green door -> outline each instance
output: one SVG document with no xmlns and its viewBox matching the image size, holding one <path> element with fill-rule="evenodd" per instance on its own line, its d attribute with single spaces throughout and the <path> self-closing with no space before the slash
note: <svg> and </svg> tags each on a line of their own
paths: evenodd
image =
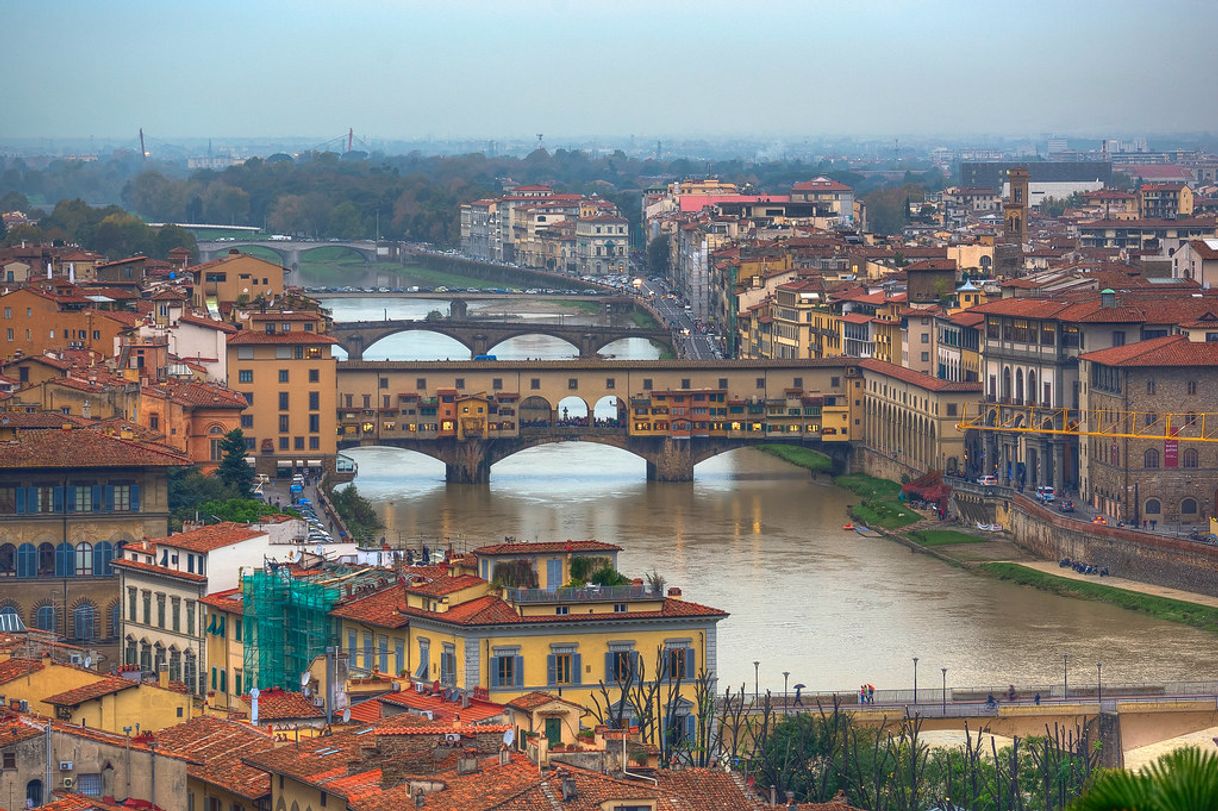
<svg viewBox="0 0 1218 811">
<path fill-rule="evenodd" d="M 561 743 L 561 719 L 556 717 L 547 717 L 545 720 L 545 734 L 549 747 L 553 747 Z"/>
</svg>

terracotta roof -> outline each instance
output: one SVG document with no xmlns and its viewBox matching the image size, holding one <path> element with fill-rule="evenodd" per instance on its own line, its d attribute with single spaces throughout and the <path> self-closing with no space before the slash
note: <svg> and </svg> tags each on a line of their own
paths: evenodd
<svg viewBox="0 0 1218 811">
<path fill-rule="evenodd" d="M 190 380 L 164 383 L 145 387 L 181 404 L 189 406 L 227 409 L 243 409 L 249 406 L 243 394 L 217 384 Z"/>
<path fill-rule="evenodd" d="M 1191 341 L 1184 335 L 1170 335 L 1163 337 L 1151 339 L 1081 354 L 1079 358 L 1109 366 L 1132 366 L 1148 367 L 1171 366 L 1191 366 L 1195 367 L 1218 366 L 1218 343 L 1205 341 Z"/>
<path fill-rule="evenodd" d="M 409 620 L 400 612 L 406 605 L 405 594 L 401 588 L 391 587 L 337 606 L 330 611 L 331 616 L 337 617 L 386 628 L 400 628 L 409 625 Z"/>
<path fill-rule="evenodd" d="M 207 583 L 207 577 L 203 575 L 174 569 L 132 559 L 120 558 L 112 561 L 112 565 L 121 568 L 169 577 L 195 583 Z"/>
<path fill-rule="evenodd" d="M 792 190 L 798 192 L 823 191 L 853 191 L 850 186 L 822 176 L 808 181 L 800 181 L 793 184 Z"/>
<path fill-rule="evenodd" d="M 584 712 L 583 707 L 553 694 L 542 691 L 534 691 L 513 699 L 506 704 L 507 707 L 529 712 L 550 703 L 557 702 L 579 707 Z"/>
<path fill-rule="evenodd" d="M 1189 240 L 1189 245 L 1192 250 L 1197 253 L 1200 258 L 1204 260 L 1214 260 L 1218 259 L 1218 240 L 1212 239 L 1205 240 L 1201 239 Z"/>
<path fill-rule="evenodd" d="M 23 429 L 62 429 L 64 425 L 77 426 L 84 426 L 90 422 L 86 419 L 51 411 L 25 412 L 21 411 L 0 412 L 0 427 Z"/>
<path fill-rule="evenodd" d="M 454 577 L 446 575 L 427 582 L 406 585 L 406 590 L 412 593 L 434 596 L 442 596 L 451 594 L 465 589 L 487 584 L 486 581 L 479 577 L 467 574 Z"/>
<path fill-rule="evenodd" d="M 312 332 L 296 331 L 284 333 L 278 332 L 272 334 L 257 330 L 248 329 L 240 331 L 228 339 L 228 345 L 282 344 L 327 345 L 339 344 L 339 340 L 329 335 Z"/>
<path fill-rule="evenodd" d="M 457 605 L 444 612 L 434 612 L 411 607 L 402 608 L 402 612 L 407 615 L 442 623 L 450 623 L 465 626 L 536 624 L 578 622 L 629 622 L 654 619 L 712 617 L 727 617 L 728 612 L 683 600 L 665 598 L 660 609 L 647 611 L 607 612 L 593 614 L 541 615 L 523 616 L 515 611 L 510 604 L 495 595 L 486 595 Z"/>
<path fill-rule="evenodd" d="M 927 391 L 944 392 L 980 392 L 983 385 L 979 382 L 950 382 L 895 364 L 872 358 L 859 360 L 858 365 L 873 372 L 914 385 Z"/>
<path fill-rule="evenodd" d="M 749 792 L 737 774 L 709 768 L 690 768 L 686 769 L 661 769 L 655 773 L 660 793 L 674 796 L 685 802 L 681 807 L 703 811 L 759 811 L 768 807 Z M 784 807 L 778 806 L 779 811 Z"/>
<path fill-rule="evenodd" d="M 260 691 L 259 700 L 259 723 L 280 720 L 307 719 L 322 718 L 325 713 L 301 693 L 277 688 L 268 688 Z M 241 697 L 242 702 L 250 706 L 250 696 L 246 694 Z"/>
<path fill-rule="evenodd" d="M 270 734 L 250 725 L 213 716 L 200 716 L 182 724 L 164 729 L 154 734 L 158 743 L 189 754 L 201 763 L 187 766 L 189 776 L 251 799 L 257 799 L 269 793 L 271 787 L 269 774 L 249 766 L 242 761 L 243 757 L 275 748 L 275 743 Z"/>
<path fill-rule="evenodd" d="M 24 432 L 15 440 L 0 443 L 0 468 L 44 468 L 169 467 L 189 465 L 191 461 L 185 455 L 165 447 L 139 443 L 108 436 L 98 431 L 76 429 L 55 431 L 47 430 Z"/>
<path fill-rule="evenodd" d="M 140 683 L 125 678 L 115 677 L 103 677 L 96 682 L 42 698 L 43 702 L 54 705 L 65 706 L 76 706 L 82 703 L 131 688 L 138 687 Z"/>
<path fill-rule="evenodd" d="M 509 542 L 478 547 L 472 551 L 477 555 L 505 555 L 538 554 L 561 552 L 614 552 L 621 551 L 622 547 L 613 544 L 592 540 L 568 540 L 560 542 Z"/>
<path fill-rule="evenodd" d="M 459 717 L 463 723 L 474 724 L 503 715 L 504 705 L 494 702 L 471 698 L 468 706 L 462 706 L 462 701 L 446 701 L 443 695 L 434 695 L 430 693 L 419 693 L 413 690 L 403 690 L 382 695 L 379 700 L 384 704 L 408 709 L 417 713 L 426 711 L 432 713 L 432 717 L 438 721 L 451 721 Z M 397 719 L 402 716 L 388 716 Z"/>
<path fill-rule="evenodd" d="M 179 323 L 184 323 L 217 330 L 230 334 L 236 334 L 239 330 L 237 327 L 227 322 L 217 320 L 204 316 L 196 315 L 192 313 L 183 313 L 179 318 Z"/>
<path fill-rule="evenodd" d="M 381 698 L 375 698 L 350 705 L 350 717 L 352 722 L 369 723 L 379 721 L 383 716 L 383 704 Z"/>
<path fill-rule="evenodd" d="M 211 593 L 199 599 L 200 602 L 231 613 L 243 613 L 244 604 L 242 588 L 238 587 Z"/>
<path fill-rule="evenodd" d="M 7 716 L 0 719 L 0 746 L 6 746 L 43 735 L 44 731 L 38 725 L 29 722 L 18 716 Z"/>
<path fill-rule="evenodd" d="M 262 531 L 245 524 L 227 521 L 151 540 L 153 544 L 179 548 L 198 553 L 203 553 L 242 542 L 266 534 Z"/>
</svg>

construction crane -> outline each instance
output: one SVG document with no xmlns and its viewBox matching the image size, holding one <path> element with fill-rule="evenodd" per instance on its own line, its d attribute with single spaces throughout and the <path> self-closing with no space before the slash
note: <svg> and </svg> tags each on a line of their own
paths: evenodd
<svg viewBox="0 0 1218 811">
<path fill-rule="evenodd" d="M 1106 409 L 1085 410 L 999 404 L 983 404 L 976 415 L 963 414 L 956 427 L 961 431 L 971 430 L 1064 436 L 1120 438 L 1145 440 L 1218 443 L 1218 413 L 1171 413 Z"/>
<path fill-rule="evenodd" d="M 146 160 L 148 154 L 145 147 L 145 140 L 143 131 L 141 126 L 139 130 L 139 136 L 141 151 L 141 156 L 143 160 Z"/>
<path fill-rule="evenodd" d="M 349 128 L 347 140 L 347 152 L 350 153 L 353 149 L 353 128 Z"/>
</svg>

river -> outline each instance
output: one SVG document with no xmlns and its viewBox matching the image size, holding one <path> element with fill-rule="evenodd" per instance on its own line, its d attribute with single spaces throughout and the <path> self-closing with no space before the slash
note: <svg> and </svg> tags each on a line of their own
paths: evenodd
<svg viewBox="0 0 1218 811">
<path fill-rule="evenodd" d="M 1102 661 L 1105 684 L 1218 678 L 1218 640 L 1213 635 L 1102 604 L 1059 597 L 971 574 L 887 541 L 864 539 L 840 529 L 853 494 L 810 479 L 806 472 L 754 450 L 738 450 L 699 464 L 692 484 L 647 483 L 644 462 L 625 451 L 586 443 L 566 443 L 530 449 L 494 465 L 489 487 L 445 485 L 443 464 L 422 455 L 382 447 L 347 451 L 359 463 L 358 487 L 381 511 L 389 540 L 466 548 L 512 536 L 523 539 L 595 538 L 621 544 L 620 569 L 634 577 L 656 568 L 689 599 L 731 612 L 719 627 L 719 674 L 726 684 L 753 686 L 753 661 L 759 661 L 761 686 L 782 689 L 784 671 L 813 690 L 848 689 L 865 681 L 883 688 L 909 688 L 917 655 L 919 690 L 939 688 L 945 666 L 949 687 L 1061 682 L 1063 654 L 1068 654 L 1070 684 L 1095 685 L 1097 661 Z M 416 357 L 435 351 L 437 336 L 411 333 L 375 345 L 391 357 Z M 384 307 L 406 306 L 375 299 L 375 312 L 332 304 L 339 320 L 379 317 Z M 570 348 L 538 338 L 522 357 L 551 357 Z M 415 305 L 435 310 L 435 301 Z"/>
</svg>

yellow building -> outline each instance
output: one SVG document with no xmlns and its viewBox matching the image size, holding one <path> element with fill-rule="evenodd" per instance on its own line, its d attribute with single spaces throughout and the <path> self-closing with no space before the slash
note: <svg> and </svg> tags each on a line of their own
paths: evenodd
<svg viewBox="0 0 1218 811">
<path fill-rule="evenodd" d="M 679 674 L 681 699 L 675 712 L 682 719 L 692 718 L 695 678 L 704 670 L 713 678 L 717 665 L 717 624 L 727 613 L 684 600 L 678 588 L 661 595 L 639 581 L 623 586 L 566 588 L 566 583 L 581 582 L 595 569 L 614 566 L 618 547 L 590 540 L 546 543 L 507 543 L 481 548 L 437 576 L 416 576 L 404 586 L 385 589 L 334 608 L 338 637 L 356 671 L 406 673 L 415 683 L 474 690 L 501 704 L 535 691 L 547 691 L 592 710 L 601 681 L 615 694 L 620 683 L 636 679 L 655 680 L 658 668 L 665 684 Z"/>
<path fill-rule="evenodd" d="M 285 268 L 275 263 L 241 252 L 234 248 L 229 253 L 209 262 L 187 268 L 195 277 L 192 305 L 197 309 L 219 314 L 222 305 L 242 304 L 261 299 L 269 301 L 282 295 L 284 291 Z"/>
<path fill-rule="evenodd" d="M 256 457 L 258 471 L 270 475 L 302 468 L 320 468 L 329 464 L 336 452 L 336 362 L 331 348 L 338 341 L 324 333 L 325 321 L 320 313 L 270 311 L 251 316 L 247 328 L 228 338 L 227 362 L 230 388 L 241 392 L 250 406 L 240 417 L 249 452 Z"/>
</svg>

